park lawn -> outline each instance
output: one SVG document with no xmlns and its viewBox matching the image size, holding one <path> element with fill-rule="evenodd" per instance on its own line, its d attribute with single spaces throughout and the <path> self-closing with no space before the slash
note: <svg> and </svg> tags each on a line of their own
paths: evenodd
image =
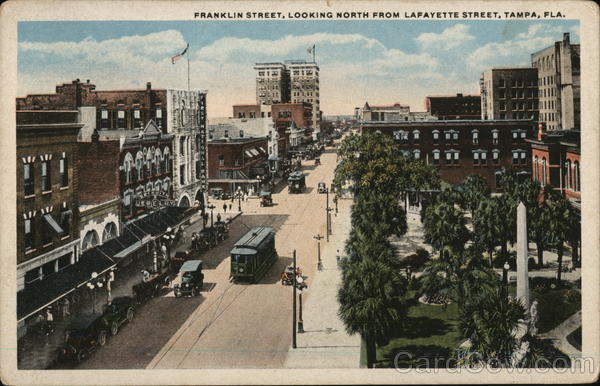
<svg viewBox="0 0 600 386">
<path fill-rule="evenodd" d="M 458 330 L 458 308 L 456 304 L 451 304 L 446 307 L 418 303 L 409 309 L 406 322 L 404 328 L 395 335 L 385 346 L 377 348 L 377 362 L 374 367 L 394 368 L 394 359 L 399 352 L 411 353 L 412 359 L 403 354 L 399 359 L 399 366 L 411 366 L 425 367 L 423 358 L 428 358 L 428 367 L 444 367 L 445 360 L 451 357 L 455 350 L 462 342 Z M 436 366 L 436 357 L 438 365 Z"/>
</svg>

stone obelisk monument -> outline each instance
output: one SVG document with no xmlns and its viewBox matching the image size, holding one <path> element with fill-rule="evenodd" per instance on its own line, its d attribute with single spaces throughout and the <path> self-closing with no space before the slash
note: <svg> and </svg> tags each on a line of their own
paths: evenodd
<svg viewBox="0 0 600 386">
<path fill-rule="evenodd" d="M 529 310 L 530 304 L 530 298 L 528 276 L 528 255 L 527 220 L 526 207 L 521 201 L 517 208 L 517 256 L 516 260 L 517 262 L 517 297 L 523 304 L 526 310 Z"/>
</svg>

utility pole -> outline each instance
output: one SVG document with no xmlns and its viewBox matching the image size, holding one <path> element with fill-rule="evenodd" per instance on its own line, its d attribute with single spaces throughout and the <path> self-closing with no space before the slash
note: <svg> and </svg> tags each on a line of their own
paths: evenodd
<svg viewBox="0 0 600 386">
<path fill-rule="evenodd" d="M 297 348 L 296 329 L 296 288 L 297 284 L 296 279 L 296 250 L 294 250 L 293 253 L 293 271 L 294 269 L 293 276 L 293 321 L 292 325 L 293 329 L 292 340 L 292 344 L 294 349 Z"/>
<path fill-rule="evenodd" d="M 326 209 L 325 207 L 326 213 L 326 241 L 329 242 L 329 202 L 328 198 L 329 194 L 329 189 L 326 188 Z"/>
<path fill-rule="evenodd" d="M 313 236 L 313 239 L 317 240 L 317 250 L 318 256 L 317 254 L 318 260 L 318 268 L 319 272 L 323 268 L 321 259 L 320 248 L 320 240 L 324 237 L 319 234 L 315 235 L 317 236 Z"/>
</svg>

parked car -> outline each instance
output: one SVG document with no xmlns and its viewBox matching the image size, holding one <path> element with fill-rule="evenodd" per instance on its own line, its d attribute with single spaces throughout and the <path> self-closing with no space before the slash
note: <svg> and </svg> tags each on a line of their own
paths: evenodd
<svg viewBox="0 0 600 386">
<path fill-rule="evenodd" d="M 263 191 L 261 191 L 260 194 L 260 200 L 261 198 L 260 205 L 261 207 L 268 206 L 272 206 L 273 204 L 273 202 L 271 192 Z"/>
<path fill-rule="evenodd" d="M 103 313 L 85 313 L 81 314 L 70 323 L 65 330 L 65 345 L 61 352 L 63 358 L 72 358 L 79 362 L 83 361 L 92 352 L 98 347 L 105 345 L 109 334 L 116 335 L 121 325 L 126 322 L 130 322 L 134 316 L 134 299 L 130 297 L 117 297 L 109 304 L 105 306 Z"/>
<path fill-rule="evenodd" d="M 203 286 L 204 276 L 202 272 L 202 260 L 187 260 L 182 266 L 179 273 L 180 282 L 174 285 L 174 291 L 175 297 L 188 296 L 195 296 L 199 294 Z"/>
</svg>

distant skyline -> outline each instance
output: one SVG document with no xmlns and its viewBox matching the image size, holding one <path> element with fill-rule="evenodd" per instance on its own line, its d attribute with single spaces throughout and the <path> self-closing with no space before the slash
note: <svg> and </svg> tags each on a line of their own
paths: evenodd
<svg viewBox="0 0 600 386">
<path fill-rule="evenodd" d="M 352 114 L 354 107 L 362 106 L 367 100 L 370 104 L 390 104 L 397 102 L 410 105 L 412 111 L 423 111 L 425 95 L 465 93 L 479 94 L 479 74 L 491 66 L 530 65 L 530 54 L 562 39 L 563 32 L 569 32 L 573 43 L 579 43 L 579 22 L 570 20 L 552 21 L 351 21 L 329 21 L 131 21 L 21 22 L 18 26 L 18 95 L 54 92 L 55 86 L 78 78 L 92 81 L 99 89 L 143 88 L 149 80 L 154 88 L 187 88 L 187 59 L 171 63 L 171 57 L 179 53 L 189 44 L 191 88 L 208 89 L 207 109 L 209 117 L 231 116 L 233 104 L 255 103 L 255 62 L 280 61 L 295 59 L 312 60 L 306 48 L 316 45 L 316 60 L 320 67 L 321 109 L 325 115 Z"/>
</svg>

